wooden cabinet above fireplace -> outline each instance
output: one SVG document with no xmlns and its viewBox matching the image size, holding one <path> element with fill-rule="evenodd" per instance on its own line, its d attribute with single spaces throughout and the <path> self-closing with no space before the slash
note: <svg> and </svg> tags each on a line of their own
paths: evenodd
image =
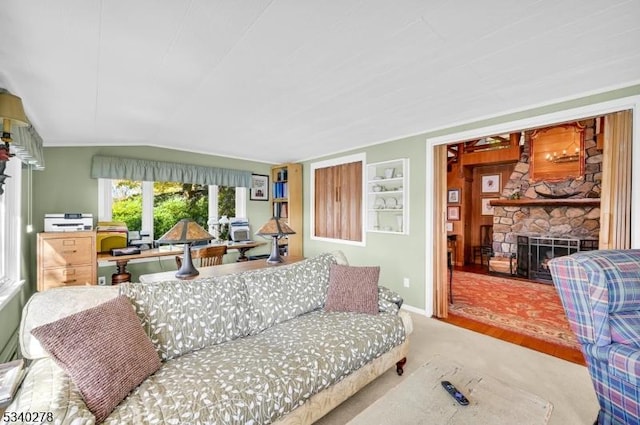
<svg viewBox="0 0 640 425">
<path fill-rule="evenodd" d="M 530 181 L 561 181 L 569 178 L 580 179 L 584 177 L 584 126 L 578 123 L 571 123 L 535 130 L 531 136 L 530 147 L 531 151 L 530 166 Z"/>
</svg>

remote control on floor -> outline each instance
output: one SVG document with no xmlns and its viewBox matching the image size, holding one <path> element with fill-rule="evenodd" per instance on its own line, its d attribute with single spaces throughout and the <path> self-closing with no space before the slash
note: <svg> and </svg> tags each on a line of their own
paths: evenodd
<svg viewBox="0 0 640 425">
<path fill-rule="evenodd" d="M 441 381 L 442 385 L 449 394 L 461 405 L 465 405 L 465 406 L 469 404 L 469 400 L 452 384 L 448 381 Z"/>
</svg>

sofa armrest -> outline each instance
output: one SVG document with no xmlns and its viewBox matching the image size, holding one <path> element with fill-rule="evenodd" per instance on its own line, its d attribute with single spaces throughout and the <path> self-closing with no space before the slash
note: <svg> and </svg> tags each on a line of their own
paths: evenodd
<svg viewBox="0 0 640 425">
<path fill-rule="evenodd" d="M 397 293 L 384 286 L 378 286 L 378 294 L 379 298 L 384 300 L 396 304 L 400 309 L 403 303 L 403 298 Z"/>
<path fill-rule="evenodd" d="M 612 374 L 636 386 L 640 385 L 640 351 L 636 348 L 621 344 L 612 344 L 609 353 L 609 357 L 608 361 L 609 365 L 609 369 Z"/>
<path fill-rule="evenodd" d="M 386 300 L 379 298 L 378 303 L 379 313 L 397 315 L 399 311 L 399 307 L 395 304 Z"/>
<path fill-rule="evenodd" d="M 31 335 L 31 330 L 41 325 L 52 322 L 75 313 L 91 308 L 117 297 L 119 288 L 115 286 L 92 286 L 69 286 L 51 289 L 33 294 L 23 308 L 19 334 L 21 353 L 26 359 L 35 359 L 49 357 L 48 353 L 44 350 L 37 339 Z"/>
<path fill-rule="evenodd" d="M 32 361 L 28 369 L 23 382 L 12 402 L 7 408 L 6 413 L 24 414 L 28 412 L 39 412 L 42 416 L 42 423 L 68 424 L 79 425 L 95 425 L 95 416 L 88 410 L 80 392 L 67 373 L 51 358 L 44 358 Z M 54 419 L 46 419 L 49 412 Z M 27 421 L 23 423 L 36 423 Z M 40 423 L 40 415 L 37 422 Z"/>
<path fill-rule="evenodd" d="M 600 362 L 608 363 L 609 359 L 609 353 L 611 349 L 611 345 L 598 346 L 594 344 L 582 344 L 586 356 L 590 357 Z"/>
<path fill-rule="evenodd" d="M 413 331 L 413 324 L 412 319 L 409 313 L 405 311 L 399 311 L 398 316 L 402 319 L 405 330 L 405 334 L 406 336 L 410 335 Z"/>
</svg>

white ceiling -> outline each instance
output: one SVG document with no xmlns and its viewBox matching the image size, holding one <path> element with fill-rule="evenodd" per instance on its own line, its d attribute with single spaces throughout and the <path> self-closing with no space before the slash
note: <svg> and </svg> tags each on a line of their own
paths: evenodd
<svg viewBox="0 0 640 425">
<path fill-rule="evenodd" d="M 0 86 L 23 98 L 26 112 L 48 146 L 149 145 L 270 162 L 298 161 L 411 135 L 480 118 L 640 82 L 640 1 L 636 0 L 392 0 L 190 0 L 3 0 L 0 15 Z"/>
</svg>

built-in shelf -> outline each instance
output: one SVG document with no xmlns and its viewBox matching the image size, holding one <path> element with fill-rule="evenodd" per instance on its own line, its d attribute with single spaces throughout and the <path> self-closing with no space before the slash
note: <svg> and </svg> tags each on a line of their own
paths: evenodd
<svg viewBox="0 0 640 425">
<path fill-rule="evenodd" d="M 600 198 L 585 198 L 557 199 L 539 198 L 537 199 L 499 199 L 490 201 L 491 206 L 564 206 L 587 207 L 595 207 L 600 206 Z"/>
<path fill-rule="evenodd" d="M 408 188 L 409 160 L 404 158 L 389 161 L 367 164 L 367 171 L 367 232 L 401 234 L 408 234 L 409 217 L 408 212 Z"/>
</svg>

